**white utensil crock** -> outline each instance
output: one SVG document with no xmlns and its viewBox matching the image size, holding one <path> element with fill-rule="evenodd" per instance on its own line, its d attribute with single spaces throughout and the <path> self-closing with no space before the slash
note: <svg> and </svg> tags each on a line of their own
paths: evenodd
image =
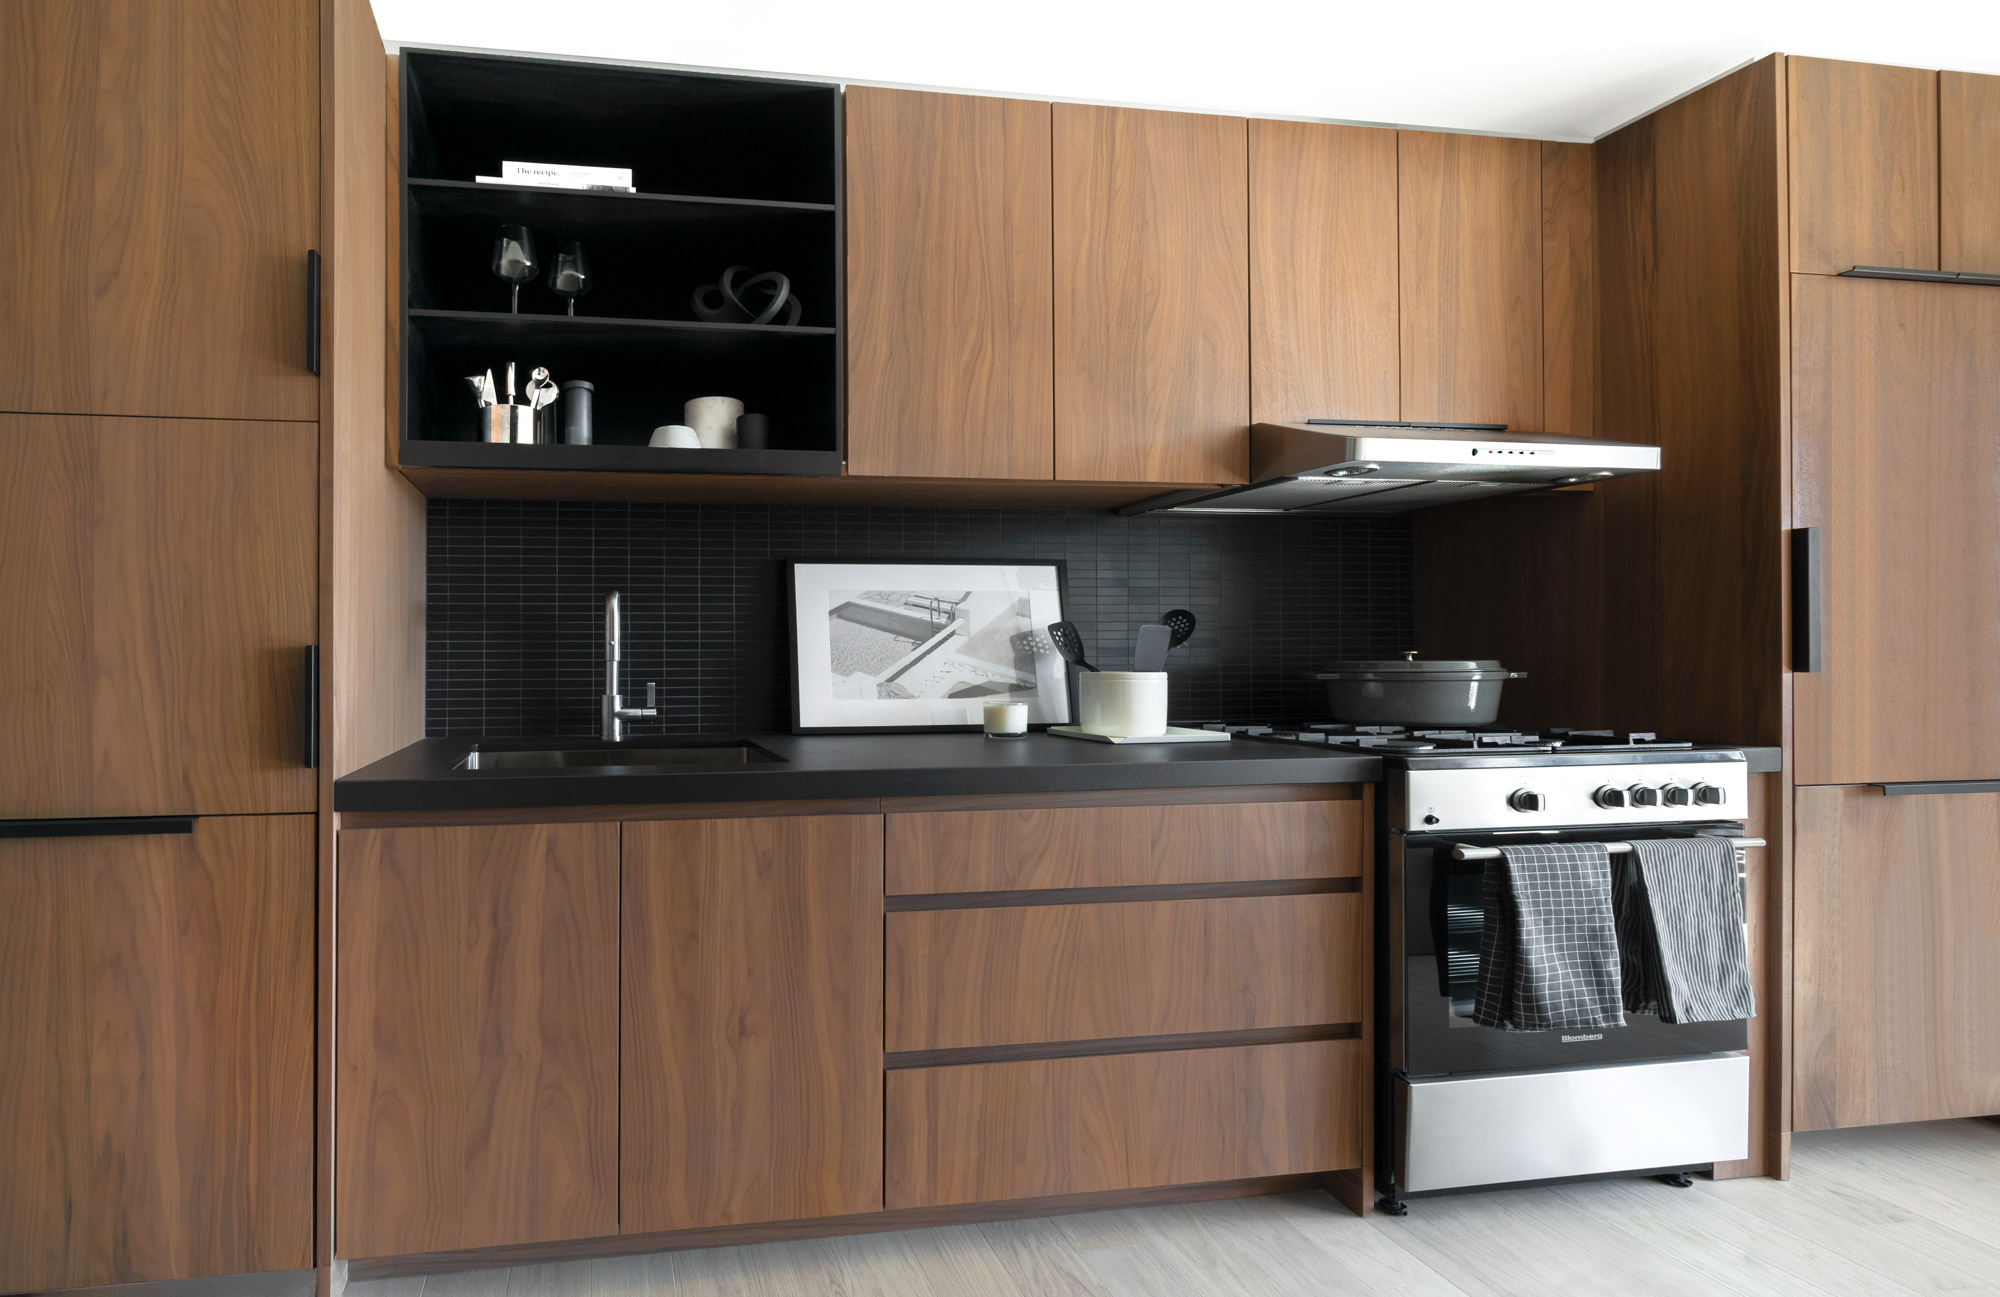
<svg viewBox="0 0 2000 1297">
<path fill-rule="evenodd" d="M 1083 671 L 1080 676 L 1080 728 L 1088 732 L 1116 737 L 1156 737 L 1166 733 L 1168 710 L 1168 675 L 1164 672 Z"/>
</svg>

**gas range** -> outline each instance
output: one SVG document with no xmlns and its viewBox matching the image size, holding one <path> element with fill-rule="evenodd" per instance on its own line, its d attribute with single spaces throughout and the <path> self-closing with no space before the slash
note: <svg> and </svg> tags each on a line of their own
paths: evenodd
<svg viewBox="0 0 2000 1297">
<path fill-rule="evenodd" d="M 1741 819 L 1748 799 L 1747 755 L 1738 747 L 1661 739 L 1652 732 L 1562 728 L 1413 729 L 1320 722 L 1257 725 L 1214 722 L 1201 727 L 1230 733 L 1236 740 L 1281 743 L 1372 755 L 1383 758 L 1385 827 L 1394 832 L 1508 832 L 1679 825 L 1690 831 Z"/>
</svg>

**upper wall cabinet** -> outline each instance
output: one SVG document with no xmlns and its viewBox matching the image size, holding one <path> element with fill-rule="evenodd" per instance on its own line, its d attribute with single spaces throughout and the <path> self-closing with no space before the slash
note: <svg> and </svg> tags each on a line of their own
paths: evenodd
<svg viewBox="0 0 2000 1297">
<path fill-rule="evenodd" d="M 1940 185 L 1940 268 L 1949 271 L 2000 274 L 2000 77 L 1943 71 L 1938 78 Z"/>
<path fill-rule="evenodd" d="M 1791 270 L 1832 275 L 1861 265 L 1916 269 L 1939 268 L 1938 175 L 1938 74 L 1926 70 L 1792 57 L 1788 58 Z"/>
<path fill-rule="evenodd" d="M 853 474 L 981 479 L 1051 479 L 1054 467 L 1052 319 L 1050 105 L 1042 102 L 854 87 L 846 93 L 848 467 Z"/>
<path fill-rule="evenodd" d="M 1395 421 L 1399 416 L 1397 313 L 1397 137 L 1390 130 L 1271 120 L 1249 122 L 1252 422 L 1295 422 L 1314 417 Z"/>
<path fill-rule="evenodd" d="M 1232 483 L 1245 481 L 1248 469 L 1249 325 L 1247 130 L 1245 119 L 1057 103 L 1053 108 L 1056 472 L 1059 479 L 1109 482 Z"/>
<path fill-rule="evenodd" d="M 1517 429 L 1538 429 L 1543 421 L 1542 253 L 1543 239 L 1542 144 L 1530 140 L 1399 131 L 1399 190 L 1401 341 L 1401 418 L 1412 421 L 1503 423 Z"/>
<path fill-rule="evenodd" d="M 136 5 L 105 0 L 14 0 L 0 8 L 0 145 L 7 160 L 8 183 L 0 186 L 0 285 L 0 409 L 21 412 L 289 420 L 317 419 L 317 381 L 307 367 L 307 252 L 319 246 L 319 6 L 316 0 L 194 0 Z"/>
</svg>

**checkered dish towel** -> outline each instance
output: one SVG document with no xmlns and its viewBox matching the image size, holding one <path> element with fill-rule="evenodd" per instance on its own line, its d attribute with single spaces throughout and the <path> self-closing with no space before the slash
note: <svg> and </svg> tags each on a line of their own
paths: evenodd
<svg viewBox="0 0 2000 1297">
<path fill-rule="evenodd" d="M 1487 862 L 1484 877 L 1484 923 L 1474 1020 L 1482 1025 L 1520 1031 L 1625 1026 L 1621 995 L 1619 950 L 1611 901 L 1611 872 L 1608 852 L 1602 844 L 1580 842 L 1503 846 L 1500 858 Z"/>
<path fill-rule="evenodd" d="M 1621 865 L 1617 889 L 1617 921 L 1623 968 L 1624 1006 L 1634 1012 L 1657 1012 L 1662 1022 L 1679 1024 L 1754 1018 L 1755 1005 L 1749 967 L 1743 905 L 1733 844 L 1720 837 L 1636 840 L 1632 856 Z"/>
</svg>

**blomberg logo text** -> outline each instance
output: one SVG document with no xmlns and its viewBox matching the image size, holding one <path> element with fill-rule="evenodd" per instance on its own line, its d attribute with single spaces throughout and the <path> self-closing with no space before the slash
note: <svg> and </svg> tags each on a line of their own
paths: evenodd
<svg viewBox="0 0 2000 1297">
<path fill-rule="evenodd" d="M 1594 1034 L 1566 1035 L 1561 1036 L 1561 1043 L 1574 1043 L 1600 1040 L 1604 1039 L 1603 1033 L 1592 1033 Z"/>
</svg>

